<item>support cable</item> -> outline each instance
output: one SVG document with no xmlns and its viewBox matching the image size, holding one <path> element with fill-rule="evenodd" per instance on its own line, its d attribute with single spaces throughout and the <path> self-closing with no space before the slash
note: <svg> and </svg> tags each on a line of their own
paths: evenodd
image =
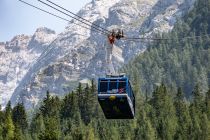
<svg viewBox="0 0 210 140">
<path fill-rule="evenodd" d="M 70 15 L 52 6 L 46 3 L 41 0 L 38 0 L 38 1 L 51 8 L 57 11 L 59 11 L 59 12 L 68 16 L 84 24 L 91 27 L 91 26 L 91 25 L 85 22 Z M 100 29 L 95 27 L 96 26 L 92 26 L 92 29 L 93 28 L 103 33 L 104 34 L 108 35 L 109 34 L 104 31 Z"/>
<path fill-rule="evenodd" d="M 88 26 L 93 28 L 89 28 L 80 24 L 74 22 L 73 24 L 77 25 L 81 27 L 92 31 L 97 32 L 104 35 L 108 35 L 108 33 L 106 32 L 113 33 L 109 31 L 108 30 L 97 25 L 92 23 L 89 21 L 81 17 L 66 9 L 54 3 L 49 0 L 45 0 L 56 6 L 78 17 L 79 18 L 76 18 L 54 7 L 46 3 L 41 0 L 37 0 L 40 2 L 52 8 L 53 9 L 58 11 L 84 24 Z M 124 37 L 120 39 L 127 41 L 140 42 L 144 40 L 148 41 L 149 42 L 153 40 L 154 41 L 166 41 L 173 40 L 175 39 L 165 38 L 159 38 L 141 37 Z M 52 13 L 35 6 L 26 2 L 22 0 L 18 0 L 21 2 L 34 8 L 49 14 L 65 21 L 71 22 L 71 21 L 67 19 Z M 183 41 L 185 39 L 192 39 L 202 37 L 210 37 L 210 34 L 205 35 L 193 36 L 192 36 L 180 38 L 177 39 Z M 84 22 L 84 20 L 86 21 L 88 22 Z M 93 25 L 95 26 L 92 26 Z M 99 29 L 100 28 L 102 29 Z"/>
<path fill-rule="evenodd" d="M 40 8 L 29 3 L 22 0 L 18 0 L 21 2 L 27 5 L 39 10 L 46 13 L 58 18 L 68 22 L 72 22 L 71 21 L 67 19 L 52 13 Z M 73 24 L 77 25 L 83 28 L 96 32 L 101 33 L 101 34 L 105 35 L 107 34 L 103 34 L 103 33 L 98 31 L 94 29 L 89 28 L 80 24 L 74 22 Z"/>
<path fill-rule="evenodd" d="M 45 0 L 52 4 L 66 11 L 79 18 L 89 23 L 98 28 L 100 28 L 105 31 L 109 33 L 113 33 L 112 32 L 98 25 L 93 23 L 86 19 L 70 11 L 66 9 L 61 6 L 60 6 L 57 4 L 49 0 Z"/>
</svg>

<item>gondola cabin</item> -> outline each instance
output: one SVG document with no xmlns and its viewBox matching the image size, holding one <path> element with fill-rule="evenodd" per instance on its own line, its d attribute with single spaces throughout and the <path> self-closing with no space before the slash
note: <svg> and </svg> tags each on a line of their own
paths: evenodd
<svg viewBox="0 0 210 140">
<path fill-rule="evenodd" d="M 135 98 L 132 90 L 131 85 L 128 78 L 124 76 L 108 76 L 105 78 L 99 78 L 98 81 L 98 100 L 101 107 L 107 119 L 133 119 L 135 114 Z"/>
</svg>

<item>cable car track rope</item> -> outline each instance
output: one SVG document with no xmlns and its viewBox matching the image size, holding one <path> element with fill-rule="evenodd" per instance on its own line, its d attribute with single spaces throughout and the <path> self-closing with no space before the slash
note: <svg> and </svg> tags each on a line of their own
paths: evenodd
<svg viewBox="0 0 210 140">
<path fill-rule="evenodd" d="M 82 23 L 95 29 L 103 33 L 108 35 L 109 34 L 105 32 L 105 31 L 95 27 L 96 26 L 92 26 L 91 24 L 88 24 L 88 23 L 76 18 L 75 17 L 70 15 L 65 12 L 62 11 L 57 8 L 56 8 L 51 5 L 46 3 L 41 0 L 37 0 L 40 2 L 47 6 L 48 6 L 53 9 L 61 13 L 74 19 Z"/>
<path fill-rule="evenodd" d="M 82 19 L 87 22 L 98 28 L 104 29 L 102 30 L 109 32 L 107 33 L 112 33 L 110 31 L 98 25 L 93 23 L 86 19 L 70 11 L 62 7 L 57 4 L 54 3 L 49 0 L 45 0 L 52 4 L 70 13 L 77 17 Z"/>
<path fill-rule="evenodd" d="M 70 11 L 62 7 L 57 4 L 54 3 L 49 0 L 45 0 L 52 4 L 68 12 L 74 16 L 72 16 L 63 11 L 60 10 L 56 8 L 51 5 L 46 3 L 41 0 L 38 0 L 38 1 L 51 8 L 55 10 L 80 22 L 83 24 L 87 25 L 85 26 L 84 26 L 80 24 L 74 22 L 72 23 L 81 27 L 98 33 L 104 35 L 108 35 L 112 32 L 96 24 L 92 23 L 86 19 L 85 19 Z M 124 36 L 126 37 L 121 38 L 122 40 L 136 42 L 142 42 L 143 40 L 147 42 L 153 41 L 164 41 L 166 44 L 166 41 L 173 40 L 171 41 L 176 40 L 176 37 L 175 39 L 167 38 L 159 38 L 141 37 L 128 37 Z M 52 13 L 48 11 L 42 9 L 29 3 L 22 0 L 18 0 L 21 2 L 32 7 L 41 11 L 49 14 L 65 21 L 71 22 L 71 21 L 67 19 Z M 186 36 L 181 38 L 177 38 L 177 39 L 182 41 L 186 39 L 195 39 L 201 37 L 210 37 L 210 34 L 206 34 L 208 35 L 190 36 Z M 77 17 L 74 17 L 75 15 Z M 162 43 L 164 42 L 160 42 Z M 89 27 L 86 27 L 87 26 Z"/>
<path fill-rule="evenodd" d="M 29 3 L 22 0 L 18 0 L 21 2 L 36 9 L 51 15 L 58 18 L 68 22 L 72 22 L 71 21 L 67 19 L 52 13 L 40 8 Z M 74 22 L 73 24 L 74 24 L 86 29 L 100 33 L 102 32 L 99 32 L 94 29 L 89 28 L 82 25 Z"/>
</svg>

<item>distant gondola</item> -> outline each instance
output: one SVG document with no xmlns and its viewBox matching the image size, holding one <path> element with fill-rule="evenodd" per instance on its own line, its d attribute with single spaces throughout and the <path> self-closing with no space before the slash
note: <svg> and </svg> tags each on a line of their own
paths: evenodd
<svg viewBox="0 0 210 140">
<path fill-rule="evenodd" d="M 98 100 L 101 107 L 107 119 L 133 119 L 135 114 L 135 99 L 128 77 L 127 77 L 123 75 L 119 75 L 115 76 L 111 75 L 104 78 L 99 78 L 98 81 Z"/>
</svg>

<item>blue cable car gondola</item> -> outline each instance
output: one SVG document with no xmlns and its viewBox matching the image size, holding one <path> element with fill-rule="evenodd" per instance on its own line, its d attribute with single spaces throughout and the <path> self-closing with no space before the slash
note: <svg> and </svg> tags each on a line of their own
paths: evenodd
<svg viewBox="0 0 210 140">
<path fill-rule="evenodd" d="M 98 100 L 101 107 L 107 119 L 133 119 L 135 114 L 135 98 L 132 90 L 131 85 L 128 78 L 123 75 L 121 76 L 109 76 L 105 78 L 99 78 L 98 81 Z"/>
</svg>

